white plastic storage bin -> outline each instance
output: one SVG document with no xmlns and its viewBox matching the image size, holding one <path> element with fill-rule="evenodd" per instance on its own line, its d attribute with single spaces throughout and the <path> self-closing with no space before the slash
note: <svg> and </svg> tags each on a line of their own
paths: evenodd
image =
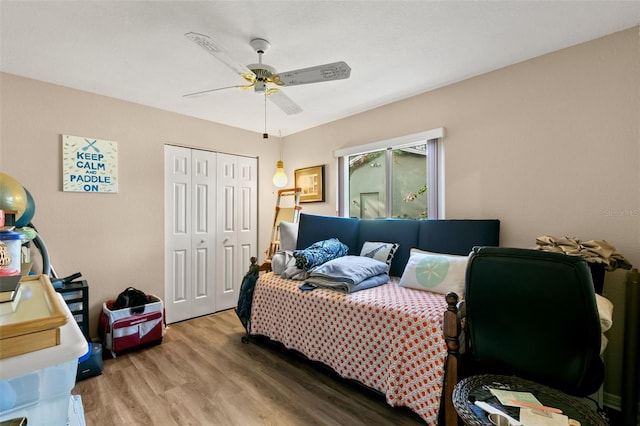
<svg viewBox="0 0 640 426">
<path fill-rule="evenodd" d="M 69 401 L 75 382 L 78 363 L 78 358 L 87 352 L 87 342 L 64 302 L 68 322 L 60 329 L 60 345 L 0 360 L 0 422 L 17 417 L 26 417 L 29 426 L 67 426 Z"/>
</svg>

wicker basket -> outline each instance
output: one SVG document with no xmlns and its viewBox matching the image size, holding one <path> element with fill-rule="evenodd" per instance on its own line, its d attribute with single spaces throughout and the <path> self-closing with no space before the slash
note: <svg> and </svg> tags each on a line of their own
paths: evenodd
<svg viewBox="0 0 640 426">
<path fill-rule="evenodd" d="M 560 408 L 569 418 L 577 420 L 584 426 L 607 426 L 608 424 L 596 411 L 576 398 L 559 391 L 537 383 L 512 376 L 492 375 L 477 375 L 462 379 L 453 389 L 453 403 L 457 413 L 466 425 L 481 426 L 488 424 L 486 415 L 476 415 L 474 401 L 483 401 L 500 405 L 498 401 L 487 388 L 507 389 L 513 391 L 530 392 L 544 405 Z M 503 407 L 503 411 L 515 419 L 519 419 L 519 407 Z"/>
</svg>

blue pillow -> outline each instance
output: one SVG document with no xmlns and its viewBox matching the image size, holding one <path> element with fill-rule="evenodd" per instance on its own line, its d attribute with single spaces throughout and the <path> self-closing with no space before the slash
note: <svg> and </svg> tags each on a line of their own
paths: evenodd
<svg viewBox="0 0 640 426">
<path fill-rule="evenodd" d="M 316 242 L 307 248 L 302 250 L 298 250 L 294 251 L 293 255 L 296 260 L 296 268 L 308 270 L 316 266 L 318 266 L 330 260 L 345 256 L 348 252 L 348 246 L 339 241 L 336 237 L 330 239 Z"/>
</svg>

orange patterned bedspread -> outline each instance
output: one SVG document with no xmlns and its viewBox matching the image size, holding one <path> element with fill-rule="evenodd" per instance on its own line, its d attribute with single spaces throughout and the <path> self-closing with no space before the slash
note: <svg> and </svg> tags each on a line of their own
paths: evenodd
<svg viewBox="0 0 640 426">
<path fill-rule="evenodd" d="M 392 406 L 406 406 L 421 416 L 429 424 L 436 426 L 444 375 L 444 366 L 447 350 L 443 334 L 443 315 L 447 305 L 443 295 L 400 287 L 394 279 L 385 285 L 348 294 L 326 289 L 303 291 L 298 288 L 303 282 L 283 279 L 268 272 L 260 277 L 254 290 L 250 329 L 251 334 L 264 335 L 302 353 L 311 359 L 328 365 L 343 377 L 354 379 L 386 395 L 387 402 Z"/>
</svg>

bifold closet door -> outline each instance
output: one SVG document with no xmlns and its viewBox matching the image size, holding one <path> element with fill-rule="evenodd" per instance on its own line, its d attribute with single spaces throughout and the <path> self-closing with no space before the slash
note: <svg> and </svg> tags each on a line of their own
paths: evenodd
<svg viewBox="0 0 640 426">
<path fill-rule="evenodd" d="M 214 276 L 216 269 L 216 210 L 217 162 L 216 153 L 173 146 L 165 146 L 165 306 L 167 322 L 171 323 L 216 312 L 216 289 Z"/>
<path fill-rule="evenodd" d="M 248 271 L 250 264 L 250 257 L 257 256 L 257 159 L 218 153 L 217 162 L 218 183 L 217 190 L 217 237 L 218 267 L 216 277 L 217 284 L 216 295 L 216 311 L 236 307 L 240 287 L 244 274 Z"/>
</svg>

